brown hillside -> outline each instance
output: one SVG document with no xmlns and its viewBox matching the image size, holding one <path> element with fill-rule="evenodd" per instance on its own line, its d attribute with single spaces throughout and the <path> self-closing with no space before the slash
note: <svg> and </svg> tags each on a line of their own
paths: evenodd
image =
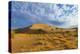
<svg viewBox="0 0 80 54">
<path fill-rule="evenodd" d="M 50 26 L 46 24 L 34 24 L 28 27 L 16 29 L 11 31 L 11 46 L 12 52 L 25 52 L 40 51 L 55 50 L 61 50 L 70 49 L 74 49 L 78 48 L 78 33 L 77 35 L 78 31 L 77 33 L 77 28 L 67 29 L 58 28 Z"/>
</svg>

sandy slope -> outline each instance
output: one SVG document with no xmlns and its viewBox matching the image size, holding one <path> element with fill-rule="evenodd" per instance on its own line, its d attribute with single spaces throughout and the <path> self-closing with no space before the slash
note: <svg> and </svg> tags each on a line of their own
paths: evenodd
<svg viewBox="0 0 80 54">
<path fill-rule="evenodd" d="M 78 47 L 77 44 L 78 46 L 77 41 L 78 43 L 77 29 L 76 28 L 72 29 L 62 29 L 54 27 L 49 26 L 45 24 L 36 24 L 32 25 L 32 26 L 28 28 L 18 29 L 14 31 L 13 30 L 11 34 L 13 35 L 11 35 L 12 39 L 11 37 L 12 42 L 11 40 L 12 44 L 11 42 L 12 48 L 12 52 L 22 52 L 37 51 L 41 51 L 52 50 L 56 50 L 71 49 L 76 49 Z M 26 32 L 23 32 L 24 31 Z"/>
</svg>

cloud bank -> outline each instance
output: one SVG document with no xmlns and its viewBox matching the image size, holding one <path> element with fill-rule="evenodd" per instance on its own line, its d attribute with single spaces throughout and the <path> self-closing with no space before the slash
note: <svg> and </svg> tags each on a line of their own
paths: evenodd
<svg viewBox="0 0 80 54">
<path fill-rule="evenodd" d="M 61 4 L 47 3 L 40 3 L 32 2 L 34 3 L 30 2 L 24 2 L 15 1 L 11 2 L 11 14 L 12 12 L 11 17 L 12 15 L 11 20 L 11 24 L 12 28 L 19 28 L 23 27 L 28 26 L 35 23 L 40 23 L 49 24 L 49 25 L 58 27 L 63 28 L 73 28 L 77 27 L 78 23 L 77 21 L 78 19 L 77 14 L 78 16 L 78 6 L 73 4 Z"/>
</svg>

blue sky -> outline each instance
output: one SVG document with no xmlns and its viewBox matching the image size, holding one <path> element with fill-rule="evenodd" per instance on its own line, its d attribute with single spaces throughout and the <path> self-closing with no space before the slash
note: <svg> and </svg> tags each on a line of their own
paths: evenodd
<svg viewBox="0 0 80 54">
<path fill-rule="evenodd" d="M 16 28 L 22 28 L 33 24 L 38 23 L 49 24 L 49 25 L 58 27 L 63 28 L 68 28 L 77 27 L 78 23 L 77 24 L 78 17 L 77 19 L 78 11 L 78 6 L 74 4 L 62 4 L 48 3 L 43 3 L 29 2 L 14 1 L 12 2 L 11 3 L 11 27 L 15 29 Z"/>
</svg>

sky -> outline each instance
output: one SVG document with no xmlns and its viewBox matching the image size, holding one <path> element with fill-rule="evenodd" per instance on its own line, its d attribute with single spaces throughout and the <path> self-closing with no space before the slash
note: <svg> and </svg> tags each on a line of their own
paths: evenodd
<svg viewBox="0 0 80 54">
<path fill-rule="evenodd" d="M 75 4 L 62 4 L 48 3 L 41 3 L 37 2 L 39 3 L 35 2 L 28 2 L 16 1 L 12 1 L 10 5 L 8 6 L 11 6 L 11 9 L 8 10 L 11 11 L 11 28 L 13 29 L 26 27 L 30 25 L 40 23 L 47 24 L 53 26 L 55 26 L 59 28 L 74 28 L 78 26 L 78 6 Z"/>
</svg>

